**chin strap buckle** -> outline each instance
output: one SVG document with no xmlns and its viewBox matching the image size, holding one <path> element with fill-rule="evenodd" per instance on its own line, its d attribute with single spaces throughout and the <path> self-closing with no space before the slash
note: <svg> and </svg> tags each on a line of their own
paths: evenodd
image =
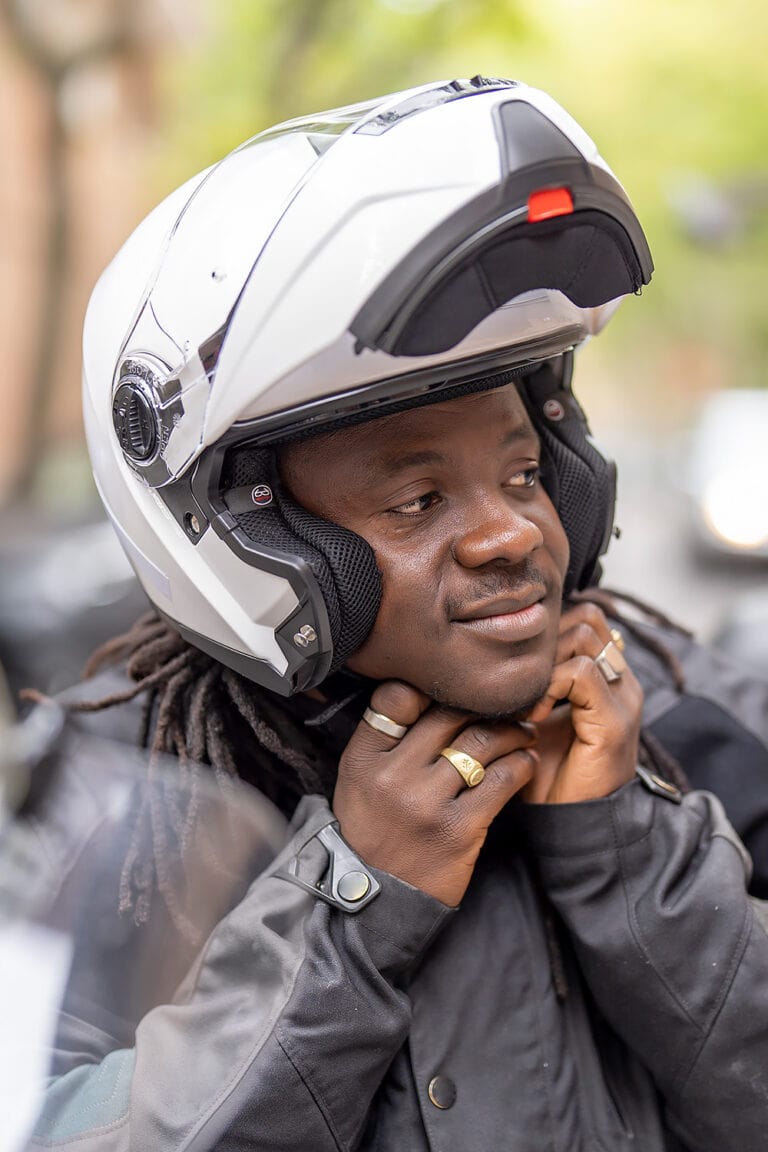
<svg viewBox="0 0 768 1152">
<path fill-rule="evenodd" d="M 319 830 L 312 839 L 319 840 L 328 854 L 329 860 L 328 866 L 322 877 L 314 884 L 298 876 L 302 850 L 293 858 L 285 869 L 278 870 L 275 875 L 288 881 L 327 903 L 350 913 L 357 913 L 377 896 L 381 888 L 380 884 L 342 837 L 335 824 L 328 824 Z"/>
</svg>

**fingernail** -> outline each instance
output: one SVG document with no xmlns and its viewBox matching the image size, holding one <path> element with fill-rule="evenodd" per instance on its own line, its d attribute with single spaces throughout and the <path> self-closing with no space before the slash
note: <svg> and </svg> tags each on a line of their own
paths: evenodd
<svg viewBox="0 0 768 1152">
<path fill-rule="evenodd" d="M 529 720 L 518 721 L 518 723 L 520 728 L 534 737 L 537 733 L 537 725 L 533 722 Z"/>
</svg>

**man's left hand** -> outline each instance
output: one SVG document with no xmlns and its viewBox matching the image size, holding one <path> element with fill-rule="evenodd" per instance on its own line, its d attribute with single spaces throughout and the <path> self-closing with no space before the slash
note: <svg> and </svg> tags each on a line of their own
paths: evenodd
<svg viewBox="0 0 768 1152">
<path fill-rule="evenodd" d="M 594 604 L 583 602 L 563 612 L 554 669 L 547 691 L 527 717 L 538 726 L 538 738 L 534 746 L 540 757 L 540 764 L 523 794 L 525 801 L 539 803 L 572 803 L 607 796 L 633 777 L 636 766 L 643 698 L 642 689 L 628 666 L 614 682 L 608 683 L 594 660 L 612 639 L 609 625 L 602 611 Z"/>
</svg>

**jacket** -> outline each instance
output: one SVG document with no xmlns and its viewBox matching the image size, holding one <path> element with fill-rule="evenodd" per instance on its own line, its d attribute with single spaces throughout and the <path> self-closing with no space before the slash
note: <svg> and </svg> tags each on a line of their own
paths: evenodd
<svg viewBox="0 0 768 1152">
<path fill-rule="evenodd" d="M 158 1002 L 110 1014 L 108 989 L 64 1006 L 46 1104 L 29 1148 L 93 1150 L 253 1150 L 467 1152 L 630 1152 L 763 1152 L 768 1138 L 768 912 L 748 894 L 751 860 L 715 794 L 697 789 L 682 797 L 648 778 L 636 779 L 605 799 L 570 806 L 510 804 L 494 824 L 461 907 L 453 910 L 398 879 L 353 861 L 379 893 L 357 910 L 318 890 L 334 864 L 333 814 L 325 800 L 311 796 L 301 801 L 282 851 L 258 874 L 247 875 L 242 895 L 220 918 L 178 985 Z M 646 691 L 646 724 L 682 763 L 692 781 L 722 793 L 739 830 L 758 850 L 757 887 L 763 892 L 768 870 L 761 856 L 768 827 L 768 685 L 749 682 L 728 664 L 676 634 L 664 634 L 686 669 L 687 688 L 678 691 L 663 663 L 642 644 L 629 643 L 627 654 Z M 53 888 L 67 871 L 49 844 Z M 138 929 L 125 933 L 128 957 Z M 67 755 L 77 764 L 77 733 Z"/>
</svg>

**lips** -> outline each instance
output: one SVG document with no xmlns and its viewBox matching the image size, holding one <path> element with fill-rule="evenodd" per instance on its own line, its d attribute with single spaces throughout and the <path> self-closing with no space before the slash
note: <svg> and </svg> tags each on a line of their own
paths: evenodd
<svg viewBox="0 0 768 1152">
<path fill-rule="evenodd" d="M 542 600 L 546 594 L 546 590 L 542 588 L 536 588 L 519 597 L 507 597 L 484 601 L 479 604 L 463 610 L 461 614 L 454 618 L 459 622 L 465 622 L 497 616 L 512 614 L 526 609 Z"/>
<path fill-rule="evenodd" d="M 486 601 L 462 610 L 461 615 L 454 617 L 454 623 L 464 630 L 483 636 L 508 642 L 516 642 L 531 639 L 543 632 L 548 622 L 548 612 L 542 601 L 547 594 L 543 588 L 536 588 L 519 597 L 505 597 Z"/>
</svg>

